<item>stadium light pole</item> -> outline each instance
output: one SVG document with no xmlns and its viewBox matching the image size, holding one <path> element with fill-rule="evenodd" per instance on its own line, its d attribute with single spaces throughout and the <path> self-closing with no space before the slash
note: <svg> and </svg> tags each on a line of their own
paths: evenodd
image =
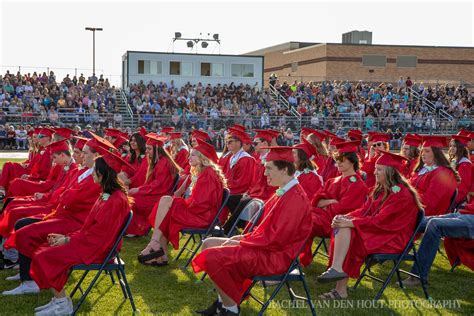
<svg viewBox="0 0 474 316">
<path fill-rule="evenodd" d="M 97 75 L 95 73 L 95 32 L 98 31 L 103 31 L 103 28 L 87 27 L 84 29 L 87 31 L 92 31 L 93 33 L 93 76 Z"/>
</svg>

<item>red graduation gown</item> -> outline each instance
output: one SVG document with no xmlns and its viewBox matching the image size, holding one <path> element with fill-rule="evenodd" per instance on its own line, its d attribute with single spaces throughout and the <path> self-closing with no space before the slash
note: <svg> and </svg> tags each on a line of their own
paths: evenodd
<svg viewBox="0 0 474 316">
<path fill-rule="evenodd" d="M 452 266 L 459 260 L 461 264 L 462 264 L 468 267 L 474 272 L 474 240 L 465 239 L 445 238 L 444 243 L 445 250 L 449 260 Z M 471 202 L 468 204 L 466 204 L 464 209 L 460 210 L 460 213 L 465 214 L 470 214 L 474 217 L 474 199 L 471 198 Z"/>
<path fill-rule="evenodd" d="M 138 168 L 136 170 L 131 176 L 129 179 L 130 180 L 129 187 L 130 188 L 135 188 L 140 186 L 144 184 L 146 179 L 146 176 L 148 168 L 148 159 L 144 158 L 139 164 Z"/>
<path fill-rule="evenodd" d="M 58 230 L 61 225 L 66 226 L 62 229 L 72 229 L 78 225 L 81 226 L 85 221 L 91 209 L 101 192 L 101 188 L 98 184 L 94 183 L 92 174 L 86 173 L 89 169 L 84 168 L 76 170 L 75 174 L 71 176 L 71 180 L 58 190 L 53 191 L 49 198 L 44 205 L 35 205 L 36 201 L 22 208 L 27 209 L 35 208 L 37 214 L 31 215 L 44 221 L 55 219 L 54 224 L 41 227 L 41 231 L 50 230 Z M 14 232 L 7 241 L 6 247 L 15 247 L 17 232 Z M 28 246 L 32 253 L 38 246 L 33 243 Z M 36 234 L 26 236 L 24 232 L 23 238 L 31 237 L 36 239 Z"/>
<path fill-rule="evenodd" d="M 230 158 L 231 158 L 232 154 L 233 153 L 229 151 L 227 152 L 222 154 L 218 161 L 218 164 L 224 172 L 227 170 Z"/>
<path fill-rule="evenodd" d="M 51 195 L 46 195 L 40 200 L 36 200 L 31 196 L 25 197 L 25 199 L 15 199 L 8 204 L 0 216 L 0 235 L 7 238 L 13 231 L 16 221 L 22 218 L 32 216 L 44 212 L 45 208 L 50 209 L 55 206 L 50 204 L 50 199 Z M 65 183 L 68 178 L 68 175 L 73 174 L 77 168 L 77 164 L 71 164 L 69 169 L 65 170 L 63 165 L 61 171 L 61 178 L 51 190 L 61 192 L 61 186 Z"/>
<path fill-rule="evenodd" d="M 270 186 L 267 181 L 267 177 L 264 175 L 265 169 L 264 163 L 262 161 L 259 157 L 255 162 L 253 176 L 251 184 L 248 191 L 248 195 L 252 198 L 260 199 L 264 201 L 274 194 L 276 187 Z"/>
<path fill-rule="evenodd" d="M 297 256 L 311 229 L 311 223 L 308 219 L 310 215 L 310 206 L 306 195 L 300 185 L 296 184 L 280 197 L 275 194 L 266 203 L 263 219 L 253 232 L 246 234 L 238 246 L 218 247 L 208 248 L 195 257 L 192 264 L 195 273 L 203 271 L 207 272 L 212 280 L 221 289 L 233 300 L 239 303 L 245 291 L 251 283 L 251 278 L 256 275 L 271 275 L 285 273 L 293 259 Z"/>
<path fill-rule="evenodd" d="M 473 181 L 472 177 L 473 173 L 473 166 L 470 160 L 463 158 L 456 166 L 456 170 L 457 170 L 461 179 L 457 186 L 458 192 L 456 200 L 457 204 L 465 200 L 467 195 L 470 191 Z"/>
<path fill-rule="evenodd" d="M 335 162 L 333 158 L 327 156 L 324 168 L 320 173 L 318 168 L 318 172 L 322 177 L 324 182 L 332 178 L 339 176 L 340 174 L 338 170 Z"/>
<path fill-rule="evenodd" d="M 227 180 L 228 187 L 231 195 L 242 194 L 248 191 L 252 182 L 253 174 L 254 170 L 255 160 L 251 156 L 246 153 L 231 167 L 231 160 L 230 158 L 227 167 L 224 171 L 225 176 Z"/>
<path fill-rule="evenodd" d="M 301 172 L 297 177 L 299 183 L 304 190 L 307 195 L 308 199 L 311 200 L 316 193 L 320 191 L 323 187 L 323 182 L 322 178 L 316 171 L 310 170 L 305 171 Z"/>
<path fill-rule="evenodd" d="M 53 288 L 58 291 L 62 290 L 67 281 L 70 268 L 75 265 L 82 264 L 101 263 L 112 247 L 119 234 L 130 211 L 130 206 L 127 197 L 123 192 L 116 190 L 109 197 L 105 202 L 101 197 L 97 200 L 85 222 L 81 229 L 70 234 L 70 243 L 63 245 L 54 247 L 44 244 L 33 254 L 30 272 L 32 279 L 37 283 L 40 288 Z"/>
<path fill-rule="evenodd" d="M 367 199 L 368 190 L 366 185 L 359 175 L 355 175 L 346 177 L 340 176 L 330 179 L 325 183 L 324 188 L 315 195 L 312 201 L 312 231 L 309 238 L 301 259 L 302 264 L 306 266 L 312 262 L 312 254 L 311 247 L 316 236 L 330 238 L 332 230 L 331 225 L 334 216 L 344 214 L 356 209 L 361 208 Z M 336 199 L 338 203 L 331 204 L 323 208 L 316 207 L 321 199 Z"/>
<path fill-rule="evenodd" d="M 51 154 L 49 150 L 41 149 L 34 157 L 38 156 L 31 168 L 31 171 L 28 177 L 29 180 L 45 180 L 47 177 L 50 171 L 52 164 Z"/>
<path fill-rule="evenodd" d="M 58 186 L 58 181 L 60 185 L 63 180 L 64 172 L 63 173 L 64 166 L 54 164 L 47 177 L 44 181 L 40 180 L 31 180 L 18 178 L 11 182 L 9 187 L 7 197 L 22 196 L 28 196 L 38 192 L 41 193 L 47 192 L 53 188 Z M 72 164 L 72 168 L 77 168 L 77 164 Z"/>
<path fill-rule="evenodd" d="M 319 173 L 321 174 L 323 171 L 325 169 L 328 157 L 318 154 L 314 156 L 313 161 L 316 164 L 318 172 Z"/>
<path fill-rule="evenodd" d="M 372 197 L 359 209 L 346 214 L 351 217 L 355 227 L 351 231 L 351 237 L 349 249 L 343 264 L 343 270 L 352 278 L 357 278 L 360 273 L 360 269 L 367 255 L 375 253 L 401 253 L 414 232 L 418 211 L 418 209 L 413 196 L 407 188 L 400 184 L 400 191 L 396 193 L 391 192 L 383 203 L 383 194 L 380 194 L 374 201 Z M 329 266 L 331 266 L 333 256 L 334 234 L 331 238 L 331 244 Z"/>
<path fill-rule="evenodd" d="M 451 198 L 457 186 L 457 182 L 455 177 L 451 170 L 445 167 L 441 166 L 431 171 L 420 175 L 420 172 L 416 173 L 410 180 L 410 182 L 417 191 L 420 197 L 422 203 L 425 207 L 424 210 L 426 216 L 441 215 L 446 213 L 449 206 Z"/>
<path fill-rule="evenodd" d="M 139 235 L 141 236 L 146 234 L 150 228 L 148 218 L 154 206 L 160 200 L 162 196 L 171 194 L 171 190 L 173 185 L 174 175 L 172 172 L 173 168 L 172 163 L 167 159 L 161 156 L 154 168 L 154 169 L 149 178 L 144 184 L 138 187 L 138 192 L 129 195 L 134 199 L 132 210 L 133 208 L 134 214 L 133 219 L 127 231 L 127 234 Z"/>
<path fill-rule="evenodd" d="M 371 192 L 374 187 L 376 183 L 375 174 L 374 176 L 376 160 L 378 159 L 378 155 L 375 156 L 364 161 L 360 170 L 366 173 L 366 177 L 365 182 L 368 188 L 369 192 Z"/>
<path fill-rule="evenodd" d="M 39 152 L 29 152 L 29 159 L 22 163 L 11 162 L 7 162 L 4 164 L 0 174 L 0 186 L 4 187 L 6 191 L 7 191 L 10 184 L 14 179 L 19 178 L 24 174 L 28 175 L 31 173 L 32 167 L 36 164 L 40 157 Z"/>
<path fill-rule="evenodd" d="M 175 161 L 177 165 L 183 169 L 186 169 L 189 165 L 189 151 L 185 148 L 181 148 L 174 158 Z"/>
<path fill-rule="evenodd" d="M 174 197 L 170 208 L 159 227 L 160 230 L 173 246 L 175 250 L 179 248 L 179 233 L 182 228 L 207 228 L 212 222 L 215 217 L 222 202 L 223 192 L 224 187 L 220 179 L 214 170 L 210 167 L 206 167 L 198 177 L 192 189 L 191 194 L 188 198 Z M 155 216 L 150 216 L 150 223 L 154 225 L 157 209 L 159 203 L 156 203 L 153 213 Z"/>
<path fill-rule="evenodd" d="M 409 179 L 414 175 L 414 171 L 419 162 L 419 158 L 415 158 L 417 159 L 412 159 L 408 161 L 405 165 L 404 169 L 402 171 L 403 176 L 407 179 Z"/>
</svg>

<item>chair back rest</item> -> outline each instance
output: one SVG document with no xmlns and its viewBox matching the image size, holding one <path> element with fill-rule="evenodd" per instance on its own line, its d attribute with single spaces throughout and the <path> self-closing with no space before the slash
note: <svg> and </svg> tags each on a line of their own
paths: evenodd
<svg viewBox="0 0 474 316">
<path fill-rule="evenodd" d="M 180 178 L 179 174 L 176 174 L 175 179 L 174 177 L 173 185 L 171 190 L 171 194 L 173 194 L 177 189 L 178 184 L 180 180 Z"/>
<path fill-rule="evenodd" d="M 222 200 L 218 206 L 218 211 L 207 231 L 206 235 L 208 235 L 211 230 L 217 225 L 219 225 L 219 228 L 222 230 L 221 224 L 219 219 L 220 215 L 225 207 L 230 196 L 230 192 L 229 189 L 225 188 L 223 191 Z"/>
<path fill-rule="evenodd" d="M 123 226 L 116 239 L 111 250 L 110 250 L 103 263 L 102 266 L 104 266 L 112 259 L 119 256 L 117 249 L 130 224 L 132 220 L 133 216 L 133 212 L 131 211 L 130 211 L 128 216 L 127 216 Z"/>
<path fill-rule="evenodd" d="M 415 226 L 414 231 L 403 252 L 403 255 L 407 254 L 414 246 L 414 241 L 418 233 L 424 218 L 424 211 L 423 209 L 419 209 L 417 215 L 416 223 Z"/>
<path fill-rule="evenodd" d="M 242 211 L 239 217 L 239 219 L 246 221 L 252 224 L 250 226 L 247 230 L 247 232 L 251 232 L 255 226 L 259 221 L 261 216 L 263 213 L 264 206 L 264 202 L 262 200 L 258 199 L 252 199 L 245 207 Z"/>
<path fill-rule="evenodd" d="M 452 195 L 450 200 L 450 204 L 448 208 L 447 213 L 449 213 L 453 212 L 456 208 L 456 200 L 458 193 L 458 189 L 456 188 Z"/>
</svg>

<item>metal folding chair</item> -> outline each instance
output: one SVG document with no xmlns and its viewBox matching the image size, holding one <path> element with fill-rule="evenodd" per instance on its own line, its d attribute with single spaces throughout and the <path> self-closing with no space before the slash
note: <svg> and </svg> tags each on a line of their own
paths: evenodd
<svg viewBox="0 0 474 316">
<path fill-rule="evenodd" d="M 71 267 L 71 273 L 74 271 L 84 271 L 76 286 L 71 293 L 71 299 L 78 290 L 82 293 L 82 295 L 75 307 L 72 315 L 76 314 L 87 296 L 97 282 L 102 272 L 109 274 L 113 283 L 114 283 L 113 273 L 115 270 L 125 300 L 129 298 L 133 313 L 137 311 L 129 285 L 126 278 L 125 267 L 125 262 L 120 258 L 119 254 L 118 247 L 133 217 L 131 210 L 123 227 L 114 243 L 112 248 L 102 263 L 92 264 L 82 264 Z M 85 291 L 82 290 L 81 285 L 90 271 L 98 271 Z"/>
<path fill-rule="evenodd" d="M 230 191 L 228 189 L 224 189 L 223 198 L 219 207 L 216 215 L 214 219 L 210 225 L 206 228 L 186 228 L 181 230 L 181 235 L 189 235 L 189 236 L 183 247 L 181 249 L 175 259 L 176 262 L 181 256 L 185 250 L 191 253 L 183 268 L 187 268 L 198 251 L 203 243 L 203 239 L 209 236 L 223 236 L 223 230 L 222 225 L 220 222 L 219 217 L 225 207 L 230 195 Z M 192 248 L 188 248 L 188 244 L 189 244 L 191 240 L 196 240 L 194 239 L 195 235 L 199 237 L 199 241 L 197 243 L 194 243 Z"/>
<path fill-rule="evenodd" d="M 402 261 L 413 261 L 419 272 L 420 268 L 418 260 L 418 255 L 414 241 L 424 217 L 424 211 L 419 209 L 414 232 L 405 247 L 402 253 L 394 254 L 387 254 L 383 253 L 371 254 L 365 258 L 365 267 L 353 287 L 353 290 L 357 288 L 363 278 L 366 276 L 383 284 L 381 288 L 375 296 L 375 300 L 379 300 L 389 283 L 396 272 L 399 284 L 401 288 L 404 288 L 401 278 L 400 272 L 402 272 L 420 280 L 421 280 L 422 288 L 426 299 L 430 299 L 426 287 L 426 282 L 423 277 L 404 270 L 398 269 Z M 392 261 L 394 265 L 386 279 L 383 280 L 367 273 L 372 266 L 376 264 L 382 264 L 386 261 Z"/>
</svg>

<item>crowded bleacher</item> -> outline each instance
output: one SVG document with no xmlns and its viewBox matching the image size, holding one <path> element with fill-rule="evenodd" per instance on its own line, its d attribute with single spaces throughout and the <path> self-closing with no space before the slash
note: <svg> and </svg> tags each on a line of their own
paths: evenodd
<svg viewBox="0 0 474 316">
<path fill-rule="evenodd" d="M 22 162 L 5 162 L 0 174 L 0 197 L 4 205 L 0 217 L 0 234 L 2 241 L 2 269 L 12 269 L 7 281 L 16 281 L 2 295 L 37 294 L 42 289 L 52 289 L 53 299 L 35 310 L 35 315 L 71 314 L 77 312 L 83 300 L 75 306 L 66 288 L 71 269 L 98 264 L 97 271 L 111 265 L 116 268 L 124 296 L 136 311 L 132 293 L 118 259 L 121 237 L 141 239 L 144 247 L 137 255 L 136 262 L 154 269 L 173 265 L 173 255 L 191 252 L 185 266 L 204 279 L 206 275 L 215 289 L 215 299 L 209 307 L 195 306 L 200 315 L 239 315 L 241 306 L 259 281 L 268 282 L 278 292 L 293 272 L 303 282 L 308 306 L 314 314 L 314 307 L 302 271 L 312 264 L 322 242 L 329 247 L 327 271 L 319 271 L 318 283 L 335 283 L 334 289 L 316 296 L 322 300 L 339 300 L 351 297 L 348 287 L 349 279 L 361 280 L 366 274 L 366 267 L 380 263 L 373 255 L 382 254 L 397 264 L 390 277 L 396 272 L 400 285 L 419 287 L 429 299 L 427 286 L 432 266 L 442 241 L 452 266 L 464 265 L 473 270 L 474 172 L 473 94 L 464 87 L 444 84 L 428 85 L 401 78 L 397 83 L 381 83 L 338 81 L 311 82 L 281 81 L 274 76 L 270 78 L 271 88 L 234 84 L 212 86 L 194 82 L 177 88 L 173 83 L 143 83 L 131 85 L 124 94 L 136 123 L 133 127 L 124 123 L 117 99 L 121 92 L 102 77 L 64 77 L 59 83 L 54 74 L 7 74 L 0 77 L 1 124 L 0 129 L 0 150 L 28 150 L 28 159 Z M 402 281 L 399 270 L 403 251 L 412 253 L 413 265 Z M 443 122 L 438 114 L 442 111 L 453 118 Z M 376 296 L 378 300 L 388 284 L 389 278 Z M 193 234 L 195 249 L 188 250 Z M 429 109 L 425 100 L 435 105 L 435 111 Z M 295 108 L 300 118 L 290 111 Z M 128 247 L 126 238 L 121 248 Z"/>
</svg>

